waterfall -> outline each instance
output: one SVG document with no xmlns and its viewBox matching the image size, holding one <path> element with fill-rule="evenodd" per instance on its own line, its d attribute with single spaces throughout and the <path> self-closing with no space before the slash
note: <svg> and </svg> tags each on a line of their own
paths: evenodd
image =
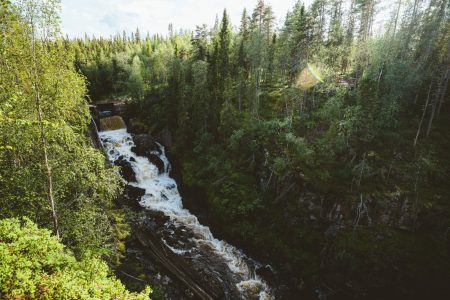
<svg viewBox="0 0 450 300">
<path fill-rule="evenodd" d="M 110 117 L 105 117 L 100 119 L 100 130 L 102 131 L 113 130 L 122 129 L 126 128 L 125 122 L 123 120 L 120 116 L 112 116 Z"/>
<path fill-rule="evenodd" d="M 188 255 L 195 252 L 208 251 L 208 255 L 216 255 L 226 261 L 230 275 L 234 280 L 237 289 L 241 294 L 242 299 L 273 299 L 269 286 L 254 273 L 257 263 L 250 259 L 240 250 L 224 241 L 219 240 L 214 237 L 208 227 L 200 224 L 196 216 L 190 213 L 187 209 L 183 208 L 182 199 L 178 191 L 176 181 L 169 176 L 170 170 L 170 163 L 166 156 L 164 147 L 158 143 L 159 150 L 151 153 L 158 156 L 164 164 L 164 171 L 159 175 L 158 168 L 145 157 L 136 155 L 131 149 L 134 145 L 132 137 L 125 128 L 116 130 L 100 132 L 99 134 L 110 161 L 113 162 L 120 158 L 129 161 L 136 175 L 136 181 L 128 184 L 145 189 L 145 195 L 141 197 L 140 204 L 145 209 L 162 212 L 167 216 L 172 224 L 188 229 L 193 233 L 191 238 L 194 246 L 182 246 L 170 244 L 163 239 L 162 242 L 177 255 Z"/>
</svg>

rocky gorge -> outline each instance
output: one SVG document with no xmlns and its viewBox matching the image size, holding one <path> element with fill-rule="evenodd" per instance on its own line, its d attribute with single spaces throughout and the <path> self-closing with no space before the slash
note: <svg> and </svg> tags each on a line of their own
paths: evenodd
<svg viewBox="0 0 450 300">
<path fill-rule="evenodd" d="M 273 299 L 272 290 L 256 273 L 262 266 L 245 255 L 242 251 L 214 238 L 208 227 L 201 225 L 195 216 L 183 208 L 175 181 L 169 177 L 170 163 L 165 154 L 164 147 L 148 134 L 130 134 L 124 128 L 120 129 L 100 131 L 99 135 L 110 162 L 118 166 L 122 176 L 127 183 L 122 196 L 117 201 L 118 205 L 127 207 L 131 212 L 133 221 L 131 223 L 132 235 L 128 242 L 125 269 L 120 271 L 125 280 L 137 284 L 147 282 L 161 288 L 160 292 L 168 299 L 198 298 L 203 299 Z M 137 278 L 135 271 L 128 266 L 138 264 L 142 273 L 138 274 L 146 279 Z"/>
</svg>

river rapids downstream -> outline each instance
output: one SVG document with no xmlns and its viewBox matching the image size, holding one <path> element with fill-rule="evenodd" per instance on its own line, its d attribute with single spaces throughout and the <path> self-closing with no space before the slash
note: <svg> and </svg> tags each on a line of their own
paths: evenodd
<svg viewBox="0 0 450 300">
<path fill-rule="evenodd" d="M 182 199 L 178 191 L 176 181 L 169 176 L 171 167 L 163 146 L 158 143 L 156 149 L 152 151 L 164 164 L 164 170 L 161 170 L 146 157 L 138 155 L 131 150 L 135 145 L 131 134 L 125 129 L 105 131 L 99 132 L 100 139 L 109 159 L 113 163 L 120 159 L 129 162 L 136 176 L 136 181 L 127 184 L 145 190 L 145 194 L 141 197 L 139 203 L 145 210 L 163 213 L 166 218 L 163 225 L 168 235 L 160 238 L 161 242 L 176 255 L 194 262 L 206 257 L 210 263 L 203 264 L 201 268 L 211 268 L 207 274 L 214 274 L 219 283 L 223 283 L 221 287 L 224 291 L 224 299 L 274 299 L 271 288 L 254 272 L 260 265 L 248 257 L 240 250 L 224 241 L 219 240 L 214 237 L 208 227 L 200 224 L 196 216 L 183 207 Z M 181 243 L 176 234 L 177 229 L 187 233 L 189 240 Z M 222 261 L 224 267 L 219 272 L 214 268 L 214 261 Z"/>
</svg>

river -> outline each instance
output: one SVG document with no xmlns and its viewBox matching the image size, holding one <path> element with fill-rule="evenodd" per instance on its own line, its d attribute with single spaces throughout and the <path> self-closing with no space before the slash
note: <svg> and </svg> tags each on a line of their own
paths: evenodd
<svg viewBox="0 0 450 300">
<path fill-rule="evenodd" d="M 224 261 L 227 269 L 223 272 L 216 272 L 212 265 L 210 274 L 216 274 L 218 282 L 223 282 L 224 296 L 228 299 L 235 299 L 237 293 L 240 299 L 258 299 L 263 300 L 274 299 L 273 293 L 267 283 L 258 276 L 255 271 L 259 264 L 247 256 L 240 250 L 224 241 L 215 238 L 208 227 L 200 224 L 196 216 L 183 207 L 182 198 L 179 194 L 175 180 L 170 177 L 171 166 L 166 156 L 164 147 L 159 144 L 153 152 L 164 164 L 164 170 L 158 170 L 157 166 L 151 163 L 147 157 L 140 156 L 132 151 L 134 145 L 133 136 L 124 129 L 101 131 L 99 135 L 109 159 L 112 163 L 119 159 L 129 162 L 136 176 L 136 181 L 127 184 L 145 190 L 145 194 L 140 199 L 139 203 L 145 210 L 160 212 L 167 216 L 166 228 L 176 227 L 189 232 L 190 243 L 177 243 L 177 235 L 166 239 L 161 237 L 161 242 L 176 255 L 195 262 L 198 257 L 204 256 L 219 261 Z M 236 289 L 230 289 L 224 282 L 232 282 Z M 177 230 L 172 230 L 175 235 Z"/>
</svg>

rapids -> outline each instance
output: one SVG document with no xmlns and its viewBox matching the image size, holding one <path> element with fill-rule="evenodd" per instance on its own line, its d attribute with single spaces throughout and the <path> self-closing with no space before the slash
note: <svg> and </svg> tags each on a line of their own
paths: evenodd
<svg viewBox="0 0 450 300">
<path fill-rule="evenodd" d="M 129 184 L 145 190 L 145 195 L 141 197 L 140 204 L 143 208 L 164 213 L 169 219 L 170 225 L 178 226 L 192 232 L 192 243 L 179 245 L 174 243 L 170 244 L 162 238 L 162 242 L 177 255 L 188 255 L 208 252 L 208 255 L 217 256 L 226 261 L 229 271 L 227 275 L 231 277 L 242 299 L 274 299 L 270 287 L 255 273 L 258 263 L 249 258 L 240 250 L 224 241 L 219 240 L 214 237 L 208 227 L 200 224 L 196 216 L 190 213 L 187 209 L 183 208 L 182 199 L 178 191 L 176 181 L 169 176 L 170 170 L 170 163 L 166 156 L 164 147 L 158 143 L 159 150 L 153 152 L 164 164 L 164 172 L 159 173 L 158 168 L 145 157 L 136 155 L 131 149 L 134 145 L 133 139 L 126 129 L 98 132 L 109 159 L 112 163 L 120 158 L 129 161 L 136 175 L 136 182 L 130 182 Z"/>
</svg>

